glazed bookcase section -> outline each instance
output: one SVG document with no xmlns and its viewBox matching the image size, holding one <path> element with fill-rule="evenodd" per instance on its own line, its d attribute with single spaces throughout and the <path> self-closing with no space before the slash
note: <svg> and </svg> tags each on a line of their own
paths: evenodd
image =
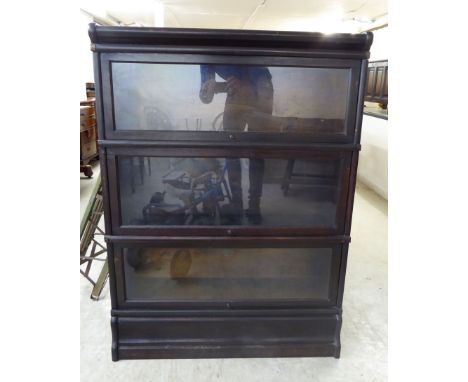
<svg viewBox="0 0 468 382">
<path fill-rule="evenodd" d="M 278 308 L 291 306 L 298 307 L 336 306 L 341 258 L 341 244 L 305 244 L 289 241 L 287 248 L 283 242 L 281 246 L 268 244 L 256 245 L 247 242 L 239 243 L 220 242 L 214 243 L 209 240 L 194 242 L 189 241 L 185 246 L 160 243 L 132 244 L 114 244 L 114 263 L 119 284 L 117 289 L 119 308 L 182 308 L 244 309 L 253 307 Z"/>
<path fill-rule="evenodd" d="M 355 116 L 357 101 L 357 86 L 360 74 L 360 61 L 352 60 L 330 61 L 326 59 L 285 58 L 243 57 L 199 55 L 195 56 L 159 54 L 132 54 L 130 63 L 128 56 L 116 53 L 102 53 L 103 96 L 108 102 L 105 109 L 105 139 L 200 140 L 246 142 L 352 142 L 355 134 Z"/>
<path fill-rule="evenodd" d="M 112 234 L 133 235 L 206 235 L 303 235 L 312 234 L 331 235 L 341 233 L 344 225 L 351 157 L 351 151 L 328 152 L 324 151 L 299 150 L 211 149 L 166 148 L 154 149 L 114 148 L 108 157 L 109 197 L 112 207 Z M 254 204 L 258 207 L 258 214 L 249 214 L 247 210 Z"/>
</svg>

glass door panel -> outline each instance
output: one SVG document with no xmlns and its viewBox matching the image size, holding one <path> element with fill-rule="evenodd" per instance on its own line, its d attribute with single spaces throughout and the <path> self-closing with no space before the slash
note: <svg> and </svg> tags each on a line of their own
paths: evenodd
<svg viewBox="0 0 468 382">
<path fill-rule="evenodd" d="M 122 249 L 125 280 L 125 292 L 127 300 L 178 301 L 238 301 L 273 300 L 278 301 L 291 299 L 321 301 L 325 302 L 332 298 L 335 292 L 330 290 L 330 285 L 335 284 L 339 265 L 338 258 L 333 248 L 211 248 L 207 247 L 187 248 L 131 247 Z"/>
<path fill-rule="evenodd" d="M 345 123 L 349 101 L 351 68 L 336 68 L 242 65 L 236 65 L 112 62 L 112 92 L 113 98 L 115 131 L 199 131 L 247 133 L 279 133 L 312 136 L 317 134 L 346 135 Z"/>
<path fill-rule="evenodd" d="M 162 227 L 179 226 L 212 226 L 308 227 L 334 229 L 341 221 L 337 214 L 339 204 L 343 199 L 343 187 L 342 183 L 344 158 L 338 156 L 333 159 L 289 159 L 224 157 L 220 158 L 117 156 L 118 193 L 120 198 L 121 222 L 122 226 L 158 226 Z"/>
</svg>

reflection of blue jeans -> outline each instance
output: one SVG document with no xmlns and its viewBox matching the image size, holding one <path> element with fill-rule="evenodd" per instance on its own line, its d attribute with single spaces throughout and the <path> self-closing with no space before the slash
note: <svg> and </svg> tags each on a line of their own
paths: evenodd
<svg viewBox="0 0 468 382">
<path fill-rule="evenodd" d="M 270 78 L 263 77 L 258 80 L 255 87 L 246 79 L 241 80 L 241 84 L 238 90 L 233 94 L 227 94 L 225 109 L 223 117 L 223 130 L 230 131 L 240 132 L 244 131 L 250 114 L 254 112 L 258 112 L 271 115 L 273 107 L 273 88 Z M 263 159 L 249 159 L 249 206 L 252 204 L 258 207 L 262 193 L 264 172 L 265 164 Z M 229 182 L 233 198 L 233 203 L 242 206 L 241 164 L 238 158 L 226 158 Z M 250 121 L 248 127 L 248 131 L 266 131 L 258 122 Z"/>
<path fill-rule="evenodd" d="M 263 159 L 249 159 L 249 200 L 255 203 L 259 203 L 262 193 L 265 163 Z M 225 160 L 228 174 L 229 183 L 232 195 L 233 203 L 237 205 L 242 205 L 242 186 L 241 181 L 242 177 L 241 172 L 241 166 L 240 159 L 236 158 L 230 158 Z"/>
</svg>

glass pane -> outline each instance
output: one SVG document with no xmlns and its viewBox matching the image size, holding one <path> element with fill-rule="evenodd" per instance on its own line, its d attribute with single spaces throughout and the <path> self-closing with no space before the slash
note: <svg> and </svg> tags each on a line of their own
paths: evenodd
<svg viewBox="0 0 468 382">
<path fill-rule="evenodd" d="M 341 134 L 345 132 L 345 120 L 350 69 L 294 67 L 269 67 L 238 65 L 148 64 L 140 63 L 112 63 L 112 77 L 114 102 L 116 130 L 212 131 L 297 133 L 306 134 L 322 133 Z"/>
<path fill-rule="evenodd" d="M 122 221 L 123 225 L 156 225 L 160 226 L 183 225 L 211 226 L 216 225 L 252 225 L 298 227 L 310 226 L 327 228 L 335 226 L 337 206 L 340 190 L 339 179 L 341 159 L 325 160 L 264 159 L 234 158 L 205 158 L 133 157 L 119 156 L 117 162 L 119 174 Z"/>
<path fill-rule="evenodd" d="M 146 248 L 127 248 L 123 249 L 127 299 L 177 300 L 232 300 L 273 299 L 277 300 L 294 298 L 301 299 L 324 300 L 328 299 L 332 264 L 332 248 L 326 248 L 163 248 L 150 247 Z"/>
</svg>

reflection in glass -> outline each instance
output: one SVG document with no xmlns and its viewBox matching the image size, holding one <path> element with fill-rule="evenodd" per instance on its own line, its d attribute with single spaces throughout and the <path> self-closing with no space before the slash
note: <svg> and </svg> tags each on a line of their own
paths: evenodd
<svg viewBox="0 0 468 382">
<path fill-rule="evenodd" d="M 115 61 L 112 65 L 112 76 L 116 130 L 212 131 L 261 132 L 282 132 L 308 134 L 324 133 L 333 134 L 344 134 L 350 69 L 297 67 L 269 67 L 238 65 L 217 65 L 119 63 Z"/>
<path fill-rule="evenodd" d="M 179 225 L 250 225 L 335 228 L 336 222 L 336 212 L 341 187 L 339 178 L 341 159 L 311 160 L 247 158 L 139 157 L 119 156 L 117 161 L 120 191 L 122 221 L 124 225 L 160 225 L 164 226 Z"/>
<path fill-rule="evenodd" d="M 127 299 L 186 300 L 284 299 L 288 298 L 326 300 L 329 296 L 330 273 L 332 266 L 332 248 L 170 248 L 142 247 L 142 248 L 123 248 Z"/>
</svg>

